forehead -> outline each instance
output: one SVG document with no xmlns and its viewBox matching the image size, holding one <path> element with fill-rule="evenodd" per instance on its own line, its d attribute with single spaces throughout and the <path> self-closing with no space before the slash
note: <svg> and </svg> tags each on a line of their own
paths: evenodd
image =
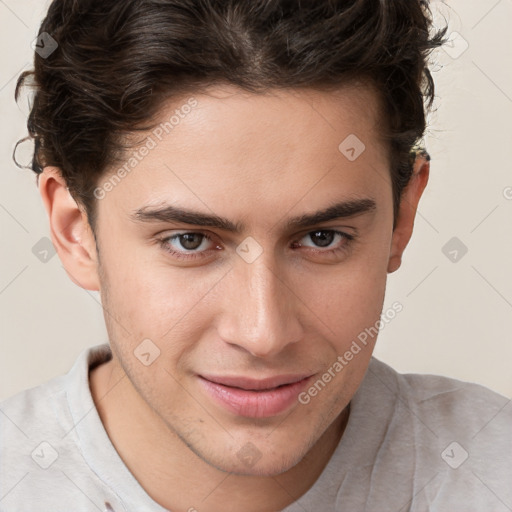
<svg viewBox="0 0 512 512">
<path fill-rule="evenodd" d="M 380 98 L 375 88 L 370 85 L 355 84 L 328 91 L 303 88 L 272 89 L 262 93 L 251 93 L 231 85 L 225 85 L 206 88 L 197 94 L 190 94 L 163 105 L 156 123 L 165 128 L 174 113 L 185 109 L 193 96 L 196 105 L 178 119 L 174 116 L 176 124 L 172 129 L 172 144 L 185 150 L 200 139 L 204 147 L 214 147 L 219 152 L 250 150 L 264 147 L 285 154 L 287 148 L 293 148 L 295 152 L 308 149 L 312 146 L 337 146 L 349 134 L 356 134 L 370 145 L 380 144 L 381 120 Z M 287 144 L 279 151 L 281 143 Z M 216 146 L 221 141 L 221 146 Z"/>
<path fill-rule="evenodd" d="M 107 198 L 127 212 L 148 205 L 170 202 L 220 213 L 227 201 L 244 218 L 251 207 L 258 213 L 271 212 L 276 205 L 285 210 L 303 198 L 319 206 L 336 201 L 345 196 L 367 196 L 389 186 L 387 151 L 379 137 L 379 99 L 373 88 L 358 86 L 347 86 L 335 91 L 300 89 L 273 90 L 262 94 L 249 93 L 232 86 L 219 86 L 173 99 L 161 108 L 157 121 L 140 148 L 151 141 L 151 148 Z"/>
</svg>

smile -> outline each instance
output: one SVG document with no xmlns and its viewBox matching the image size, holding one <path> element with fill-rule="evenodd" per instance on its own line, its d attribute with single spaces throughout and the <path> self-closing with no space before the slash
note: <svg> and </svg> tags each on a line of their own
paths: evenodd
<svg viewBox="0 0 512 512">
<path fill-rule="evenodd" d="M 230 412 L 240 416 L 256 418 L 263 418 L 275 416 L 284 412 L 291 407 L 294 402 L 298 402 L 298 395 L 306 387 L 313 376 L 283 376 L 261 380 L 257 380 L 234 377 L 225 377 L 221 378 L 211 377 L 214 381 L 199 375 L 199 381 L 206 394 L 222 407 Z"/>
</svg>

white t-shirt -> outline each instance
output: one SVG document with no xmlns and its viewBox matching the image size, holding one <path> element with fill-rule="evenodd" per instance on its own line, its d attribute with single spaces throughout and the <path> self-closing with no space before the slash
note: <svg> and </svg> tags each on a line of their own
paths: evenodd
<svg viewBox="0 0 512 512">
<path fill-rule="evenodd" d="M 286 508 L 284 512 L 425 512 L 510 512 L 512 508 L 512 405 L 510 400 L 482 386 L 433 375 L 400 374 L 373 357 L 364 379 L 352 401 L 350 416 L 343 437 L 317 481 L 299 500 Z M 95 407 L 89 388 L 88 369 L 112 357 L 108 345 L 100 345 L 82 352 L 69 372 L 46 383 L 18 394 L 0 403 L 0 512 L 80 512 L 84 511 L 119 512 L 166 512 L 152 500 L 126 467 L 109 439 Z"/>
</svg>

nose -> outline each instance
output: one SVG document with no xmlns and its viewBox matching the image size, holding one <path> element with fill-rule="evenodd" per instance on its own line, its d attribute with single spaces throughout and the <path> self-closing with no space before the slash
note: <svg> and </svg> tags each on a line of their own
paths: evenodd
<svg viewBox="0 0 512 512">
<path fill-rule="evenodd" d="M 229 288 L 223 291 L 227 299 L 222 318 L 218 326 L 220 337 L 227 343 L 241 347 L 254 356 L 261 358 L 268 358 L 280 353 L 289 345 L 302 339 L 303 331 L 299 316 L 301 301 L 293 284 L 273 262 L 261 255 L 255 262 L 247 263 L 242 260 L 237 262 L 225 284 Z"/>
</svg>

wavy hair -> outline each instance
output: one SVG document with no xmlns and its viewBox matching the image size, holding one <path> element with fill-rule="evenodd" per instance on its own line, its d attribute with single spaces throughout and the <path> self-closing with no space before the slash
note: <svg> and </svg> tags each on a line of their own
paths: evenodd
<svg viewBox="0 0 512 512">
<path fill-rule="evenodd" d="M 381 107 L 382 136 L 389 148 L 395 219 L 403 189 L 410 182 L 416 149 L 426 130 L 426 114 L 434 99 L 434 84 L 427 62 L 430 51 L 443 44 L 447 26 L 432 33 L 432 15 L 427 0 L 53 0 L 38 33 L 49 33 L 59 46 L 47 59 L 34 54 L 34 69 L 21 74 L 17 82 L 15 96 L 17 101 L 22 87 L 30 83 L 35 89 L 27 124 L 29 135 L 35 143 L 31 168 L 38 174 L 48 165 L 59 168 L 74 199 L 85 208 L 92 229 L 95 223 L 95 200 L 93 192 L 100 178 L 115 164 L 122 160 L 126 148 L 125 135 L 149 128 L 164 101 L 217 84 L 233 84 L 254 94 L 275 88 L 300 88 L 335 89 L 352 82 L 362 82 L 375 85 Z"/>
</svg>

